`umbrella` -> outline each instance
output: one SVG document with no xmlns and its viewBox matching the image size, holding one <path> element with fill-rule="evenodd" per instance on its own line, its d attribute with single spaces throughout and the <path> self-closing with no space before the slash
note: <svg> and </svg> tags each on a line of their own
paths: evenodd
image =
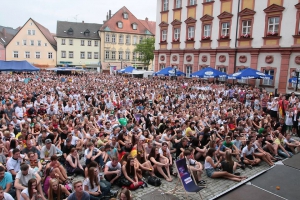
<svg viewBox="0 0 300 200">
<path fill-rule="evenodd" d="M 198 71 L 191 74 L 191 77 L 206 78 L 214 78 L 227 77 L 227 74 L 225 73 L 210 67 L 208 67 Z"/>
<path fill-rule="evenodd" d="M 245 69 L 230 75 L 228 75 L 228 79 L 273 79 L 273 76 L 266 74 L 251 68 L 247 68 Z"/>
<path fill-rule="evenodd" d="M 133 70 L 135 70 L 135 68 L 131 66 L 129 66 L 125 68 L 117 71 L 119 73 L 123 73 L 121 74 L 126 73 L 127 74 L 132 73 Z"/>
<path fill-rule="evenodd" d="M 155 73 L 154 72 L 154 76 L 175 76 L 175 69 L 172 67 L 169 67 L 165 68 Z M 186 74 L 178 70 L 176 70 L 176 76 L 185 76 Z"/>
<path fill-rule="evenodd" d="M 297 83 L 297 79 L 298 78 L 294 77 L 289 79 L 289 83 Z M 300 85 L 300 79 L 299 77 L 298 82 Z"/>
</svg>

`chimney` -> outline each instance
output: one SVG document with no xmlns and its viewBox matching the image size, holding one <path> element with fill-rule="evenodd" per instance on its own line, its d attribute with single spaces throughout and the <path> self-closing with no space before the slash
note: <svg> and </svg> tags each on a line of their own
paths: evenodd
<svg viewBox="0 0 300 200">
<path fill-rule="evenodd" d="M 84 23 L 84 21 L 81 22 Z"/>
<path fill-rule="evenodd" d="M 2 29 L 2 33 L 4 37 L 5 39 L 6 37 L 6 32 L 5 28 Z"/>
<path fill-rule="evenodd" d="M 107 21 L 108 19 L 108 14 L 107 12 L 106 19 Z"/>
<path fill-rule="evenodd" d="M 146 16 L 145 21 L 148 21 L 148 18 Z"/>
<path fill-rule="evenodd" d="M 109 19 L 111 19 L 111 10 L 109 10 Z"/>
</svg>

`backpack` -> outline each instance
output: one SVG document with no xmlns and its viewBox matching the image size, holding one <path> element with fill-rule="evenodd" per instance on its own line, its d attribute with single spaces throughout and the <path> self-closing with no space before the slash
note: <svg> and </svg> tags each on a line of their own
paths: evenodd
<svg viewBox="0 0 300 200">
<path fill-rule="evenodd" d="M 157 187 L 161 185 L 161 179 L 157 178 L 159 177 L 153 176 L 149 176 L 148 179 L 147 183 L 153 186 Z"/>
</svg>

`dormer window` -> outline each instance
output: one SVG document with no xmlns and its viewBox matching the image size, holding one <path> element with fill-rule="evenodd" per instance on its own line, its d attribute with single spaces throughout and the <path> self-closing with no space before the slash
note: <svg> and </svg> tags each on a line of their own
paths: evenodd
<svg viewBox="0 0 300 200">
<path fill-rule="evenodd" d="M 117 22 L 118 29 L 119 28 L 123 28 L 123 26 L 122 22 Z"/>
<path fill-rule="evenodd" d="M 84 36 L 90 36 L 90 31 L 88 29 L 84 32 Z"/>
<path fill-rule="evenodd" d="M 133 30 L 137 30 L 137 24 L 132 24 L 132 26 Z"/>
<path fill-rule="evenodd" d="M 73 29 L 71 27 L 67 32 L 68 35 L 73 35 Z"/>
<path fill-rule="evenodd" d="M 126 19 L 128 19 L 128 13 L 124 12 L 123 14 L 123 18 Z"/>
</svg>

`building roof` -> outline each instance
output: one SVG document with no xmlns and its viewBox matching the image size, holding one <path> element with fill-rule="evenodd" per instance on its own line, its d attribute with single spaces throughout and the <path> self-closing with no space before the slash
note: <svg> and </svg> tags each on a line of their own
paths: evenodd
<svg viewBox="0 0 300 200">
<path fill-rule="evenodd" d="M 102 24 L 89 23 L 81 22 L 83 23 L 73 22 L 61 21 L 57 21 L 56 37 L 69 38 L 91 39 L 100 39 L 98 32 L 102 25 Z"/>
<path fill-rule="evenodd" d="M 141 20 L 137 19 L 125 6 L 120 9 L 109 19 L 104 23 L 100 30 L 101 31 L 107 31 L 124 33 L 141 34 L 147 34 L 154 35 L 155 33 L 155 22 L 145 20 Z M 118 28 L 117 22 L 122 22 L 122 28 Z M 123 13 L 127 13 L 128 15 L 128 19 L 124 19 L 123 14 Z M 137 28 L 135 31 L 133 28 L 133 24 L 137 24 Z"/>
<path fill-rule="evenodd" d="M 16 29 L 9 27 L 5 27 L 0 25 L 0 31 L 4 31 L 2 30 L 5 29 L 6 33 L 13 35 L 15 35 L 18 31 L 20 29 Z"/>
<path fill-rule="evenodd" d="M 3 30 L 0 29 L 0 45 L 1 44 L 4 46 L 6 46 L 11 40 L 14 36 L 13 34 L 7 33 L 5 29 L 1 29 Z"/>
</svg>

